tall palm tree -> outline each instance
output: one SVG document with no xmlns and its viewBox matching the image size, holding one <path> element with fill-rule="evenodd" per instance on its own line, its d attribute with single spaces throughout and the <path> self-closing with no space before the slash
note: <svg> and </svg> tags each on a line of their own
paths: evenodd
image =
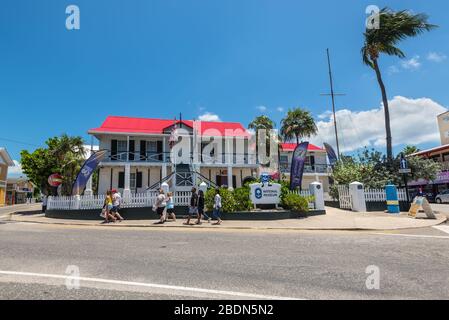
<svg viewBox="0 0 449 320">
<path fill-rule="evenodd" d="M 255 118 L 248 126 L 249 129 L 252 129 L 256 131 L 261 129 L 270 130 L 274 129 L 275 125 L 274 122 L 267 116 L 263 115 Z"/>
<path fill-rule="evenodd" d="M 300 139 L 312 136 L 317 134 L 318 129 L 312 116 L 309 111 L 307 111 L 301 108 L 297 108 L 289 110 L 285 118 L 282 120 L 280 133 L 283 139 L 287 141 L 295 138 L 298 145 L 300 143 Z"/>
<path fill-rule="evenodd" d="M 386 90 L 379 67 L 378 60 L 381 52 L 391 56 L 396 56 L 403 59 L 406 55 L 397 47 L 398 43 L 403 40 L 410 37 L 414 37 L 426 31 L 429 31 L 437 27 L 428 23 L 428 16 L 424 14 L 414 14 L 406 10 L 395 12 L 388 8 L 383 8 L 379 13 L 379 28 L 367 28 L 364 34 L 365 42 L 361 51 L 364 63 L 374 69 L 381 90 L 385 116 L 386 135 L 387 145 L 387 159 L 391 162 L 393 158 L 392 143 L 388 98 Z"/>
</svg>

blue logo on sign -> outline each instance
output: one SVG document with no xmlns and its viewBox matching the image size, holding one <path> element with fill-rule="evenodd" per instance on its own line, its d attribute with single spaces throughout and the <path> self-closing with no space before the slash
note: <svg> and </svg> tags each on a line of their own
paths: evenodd
<svg viewBox="0 0 449 320">
<path fill-rule="evenodd" d="M 262 190 L 261 188 L 257 188 L 256 190 L 255 188 L 255 196 L 257 199 L 261 199 L 262 197 Z"/>
</svg>

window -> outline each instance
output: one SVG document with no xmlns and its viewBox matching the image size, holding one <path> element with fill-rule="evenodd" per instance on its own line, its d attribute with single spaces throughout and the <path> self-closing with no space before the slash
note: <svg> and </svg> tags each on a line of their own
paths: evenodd
<svg viewBox="0 0 449 320">
<path fill-rule="evenodd" d="M 136 173 L 130 173 L 130 188 L 131 190 L 135 190 L 136 188 Z"/>
<path fill-rule="evenodd" d="M 280 162 L 284 164 L 284 163 L 287 164 L 288 164 L 288 156 L 286 155 L 281 155 L 280 158 Z"/>
<path fill-rule="evenodd" d="M 117 158 L 123 161 L 126 161 L 127 159 L 127 141 L 125 140 L 121 140 L 117 141 Z"/>
<path fill-rule="evenodd" d="M 153 153 L 153 154 L 158 152 L 157 141 L 147 141 L 147 152 L 149 153 Z"/>
</svg>

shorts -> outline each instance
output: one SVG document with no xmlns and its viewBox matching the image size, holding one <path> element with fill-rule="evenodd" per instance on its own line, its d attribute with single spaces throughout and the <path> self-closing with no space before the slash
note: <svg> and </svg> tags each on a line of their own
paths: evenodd
<svg viewBox="0 0 449 320">
<path fill-rule="evenodd" d="M 168 214 L 173 214 L 174 212 L 174 208 L 168 208 L 167 211 Z"/>
<path fill-rule="evenodd" d="M 157 212 L 158 215 L 162 216 L 165 209 L 165 207 L 158 207 L 156 212 Z"/>
<path fill-rule="evenodd" d="M 198 208 L 198 213 L 202 215 L 203 213 L 204 215 L 204 208 Z"/>
<path fill-rule="evenodd" d="M 121 206 L 113 206 L 111 210 L 111 212 L 117 213 L 119 211 L 120 207 Z"/>
<path fill-rule="evenodd" d="M 190 215 L 195 214 L 199 213 L 198 212 L 198 208 L 194 207 L 189 207 L 189 213 Z"/>
<path fill-rule="evenodd" d="M 108 211 L 111 211 L 113 208 L 112 204 L 108 204 L 107 207 Z"/>
</svg>

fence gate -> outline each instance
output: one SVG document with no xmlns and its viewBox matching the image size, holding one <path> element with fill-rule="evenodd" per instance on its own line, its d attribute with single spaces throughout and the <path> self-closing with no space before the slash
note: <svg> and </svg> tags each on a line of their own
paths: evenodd
<svg viewBox="0 0 449 320">
<path fill-rule="evenodd" d="M 340 208 L 343 209 L 347 209 L 352 210 L 352 201 L 349 190 L 349 186 L 343 185 L 339 185 L 337 186 L 339 195 L 339 200 Z"/>
</svg>

